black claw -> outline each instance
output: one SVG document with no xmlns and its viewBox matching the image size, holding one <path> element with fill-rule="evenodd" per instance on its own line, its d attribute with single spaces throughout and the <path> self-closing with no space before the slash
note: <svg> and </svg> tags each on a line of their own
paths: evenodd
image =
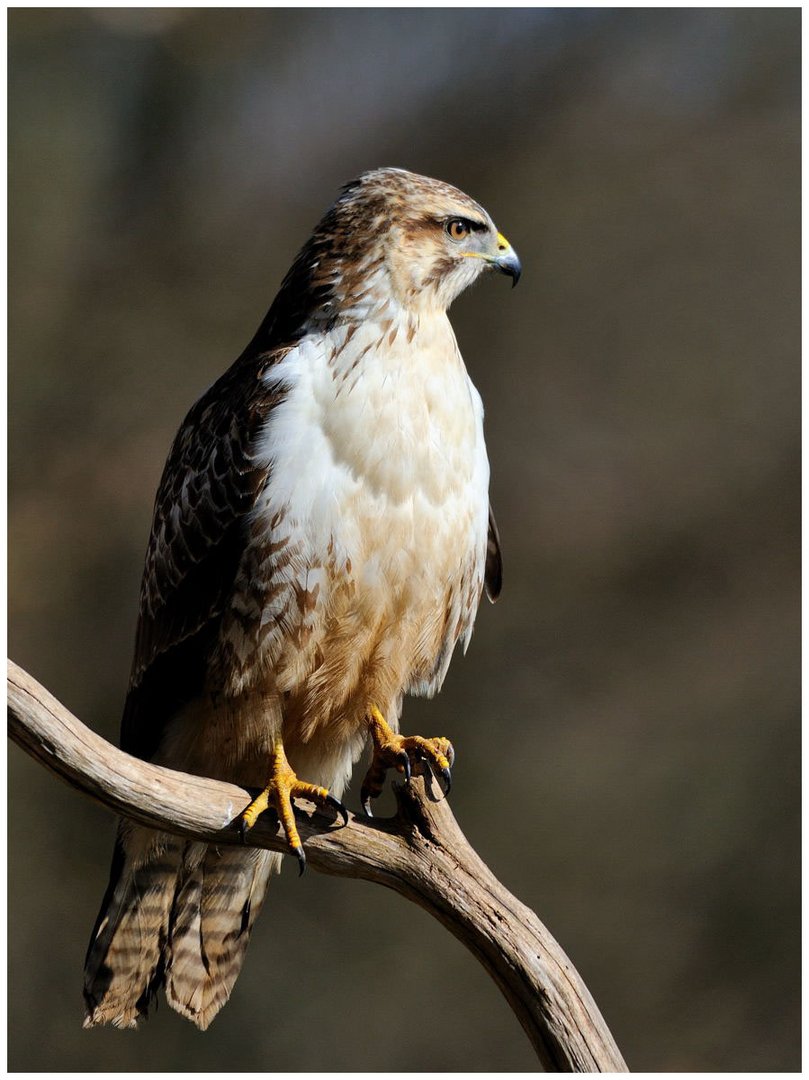
<svg viewBox="0 0 809 1080">
<path fill-rule="evenodd" d="M 299 877 L 302 876 L 306 868 L 306 858 L 303 847 L 293 847 L 292 851 L 297 857 L 299 864 Z"/>
<path fill-rule="evenodd" d="M 346 806 L 341 801 L 331 794 L 329 793 L 326 797 L 326 803 L 332 807 L 342 816 L 345 826 L 349 825 L 349 816 Z"/>
<path fill-rule="evenodd" d="M 402 761 L 405 779 L 408 784 L 411 782 L 411 766 L 409 756 L 406 751 L 402 753 Z"/>
<path fill-rule="evenodd" d="M 444 793 L 446 798 L 448 796 L 451 790 L 452 782 L 452 778 L 451 769 L 448 767 L 440 769 L 440 773 L 445 785 L 445 789 Z"/>
<path fill-rule="evenodd" d="M 455 752 L 454 748 L 451 743 L 448 746 L 446 755 L 451 769 L 454 765 L 455 759 Z"/>
<path fill-rule="evenodd" d="M 241 817 L 239 824 L 239 831 L 241 842 L 246 845 L 247 839 L 247 835 L 250 829 L 244 817 Z"/>
</svg>

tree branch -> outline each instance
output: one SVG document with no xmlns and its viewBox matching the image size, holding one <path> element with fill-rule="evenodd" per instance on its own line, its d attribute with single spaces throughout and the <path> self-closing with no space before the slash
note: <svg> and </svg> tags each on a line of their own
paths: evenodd
<svg viewBox="0 0 809 1080">
<path fill-rule="evenodd" d="M 400 813 L 392 820 L 371 820 L 352 816 L 346 828 L 310 808 L 299 814 L 299 829 L 306 846 L 308 865 L 321 872 L 379 882 L 424 907 L 468 947 L 491 974 L 523 1026 L 545 1069 L 567 1071 L 628 1071 L 598 1008 L 568 958 L 534 913 L 514 898 L 490 872 L 464 838 L 446 801 L 422 778 L 414 778 L 409 786 L 395 785 Z M 250 800 L 250 793 L 236 786 L 161 768 L 125 754 L 85 727 L 30 675 L 9 660 L 8 691 L 9 733 L 17 744 L 67 782 L 118 813 L 159 829 L 219 844 L 241 843 L 233 821 Z M 284 835 L 270 815 L 263 815 L 249 835 L 249 844 L 275 851 L 286 851 Z"/>
</svg>

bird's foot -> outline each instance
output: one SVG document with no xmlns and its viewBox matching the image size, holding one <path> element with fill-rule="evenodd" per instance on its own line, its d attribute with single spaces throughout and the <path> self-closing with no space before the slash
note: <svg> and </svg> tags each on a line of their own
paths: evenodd
<svg viewBox="0 0 809 1080">
<path fill-rule="evenodd" d="M 275 810 L 283 827 L 290 850 L 298 859 L 301 875 L 305 870 L 306 858 L 296 825 L 292 800 L 296 797 L 305 798 L 319 805 L 329 805 L 342 816 L 346 825 L 348 824 L 348 813 L 345 806 L 325 788 L 299 780 L 289 764 L 280 741 L 273 750 L 271 762 L 271 777 L 267 786 L 248 806 L 240 816 L 240 829 L 243 841 L 263 812 L 268 809 Z"/>
<path fill-rule="evenodd" d="M 446 795 L 450 792 L 452 776 L 451 771 L 455 756 L 452 745 L 447 738 L 426 738 L 419 736 L 401 736 L 392 730 L 377 707 L 371 706 L 367 717 L 373 744 L 373 754 L 372 761 L 361 788 L 361 803 L 365 814 L 371 818 L 371 799 L 378 797 L 382 790 L 387 770 L 392 767 L 403 773 L 408 783 L 412 774 L 421 772 L 426 762 L 443 781 Z"/>
</svg>

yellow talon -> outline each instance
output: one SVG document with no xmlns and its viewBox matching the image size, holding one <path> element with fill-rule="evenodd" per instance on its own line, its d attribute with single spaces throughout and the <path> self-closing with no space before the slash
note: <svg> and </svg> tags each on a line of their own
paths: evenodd
<svg viewBox="0 0 809 1080">
<path fill-rule="evenodd" d="M 403 737 L 392 731 L 378 707 L 372 704 L 368 711 L 369 728 L 373 743 L 373 758 L 361 788 L 361 803 L 366 814 L 371 817 L 370 801 L 381 793 L 387 768 L 393 767 L 405 774 L 406 780 L 410 781 L 413 765 L 418 771 L 425 760 L 441 775 L 445 785 L 445 795 L 449 794 L 451 786 L 451 768 L 455 758 L 453 746 L 446 738 L 426 738 L 419 736 Z"/>
<path fill-rule="evenodd" d="M 254 826 L 260 815 L 269 808 L 275 809 L 283 828 L 291 851 L 298 858 L 301 875 L 305 869 L 306 859 L 295 821 L 292 799 L 297 796 L 308 799 L 318 804 L 332 805 L 342 816 L 348 825 L 348 814 L 344 805 L 325 788 L 299 780 L 289 764 L 281 740 L 274 745 L 271 760 L 271 777 L 267 786 L 247 807 L 240 816 L 240 825 L 243 840 Z"/>
<path fill-rule="evenodd" d="M 243 832 L 249 831 L 255 824 L 258 818 L 269 806 L 269 789 L 265 789 L 261 794 L 254 799 L 245 810 L 241 817 Z"/>
</svg>

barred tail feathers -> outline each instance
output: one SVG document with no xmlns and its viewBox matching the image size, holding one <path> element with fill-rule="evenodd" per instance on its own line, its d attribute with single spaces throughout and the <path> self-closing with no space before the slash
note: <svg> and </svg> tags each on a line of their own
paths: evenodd
<svg viewBox="0 0 809 1080">
<path fill-rule="evenodd" d="M 171 1006 L 204 1030 L 228 998 L 241 968 L 252 925 L 261 908 L 271 873 L 278 868 L 281 856 L 256 850 L 218 849 L 124 823 L 116 843 L 109 885 L 89 943 L 85 965 L 86 1027 L 109 1023 L 119 1027 L 134 1027 L 147 1014 L 150 1002 L 162 984 Z"/>
<path fill-rule="evenodd" d="M 185 876 L 173 907 L 167 950 L 166 996 L 170 1006 L 205 1030 L 228 999 L 241 969 L 253 924 L 262 907 L 271 875 L 280 869 L 282 855 L 254 849 L 216 848 L 194 843 L 190 859 L 197 864 Z"/>
</svg>

